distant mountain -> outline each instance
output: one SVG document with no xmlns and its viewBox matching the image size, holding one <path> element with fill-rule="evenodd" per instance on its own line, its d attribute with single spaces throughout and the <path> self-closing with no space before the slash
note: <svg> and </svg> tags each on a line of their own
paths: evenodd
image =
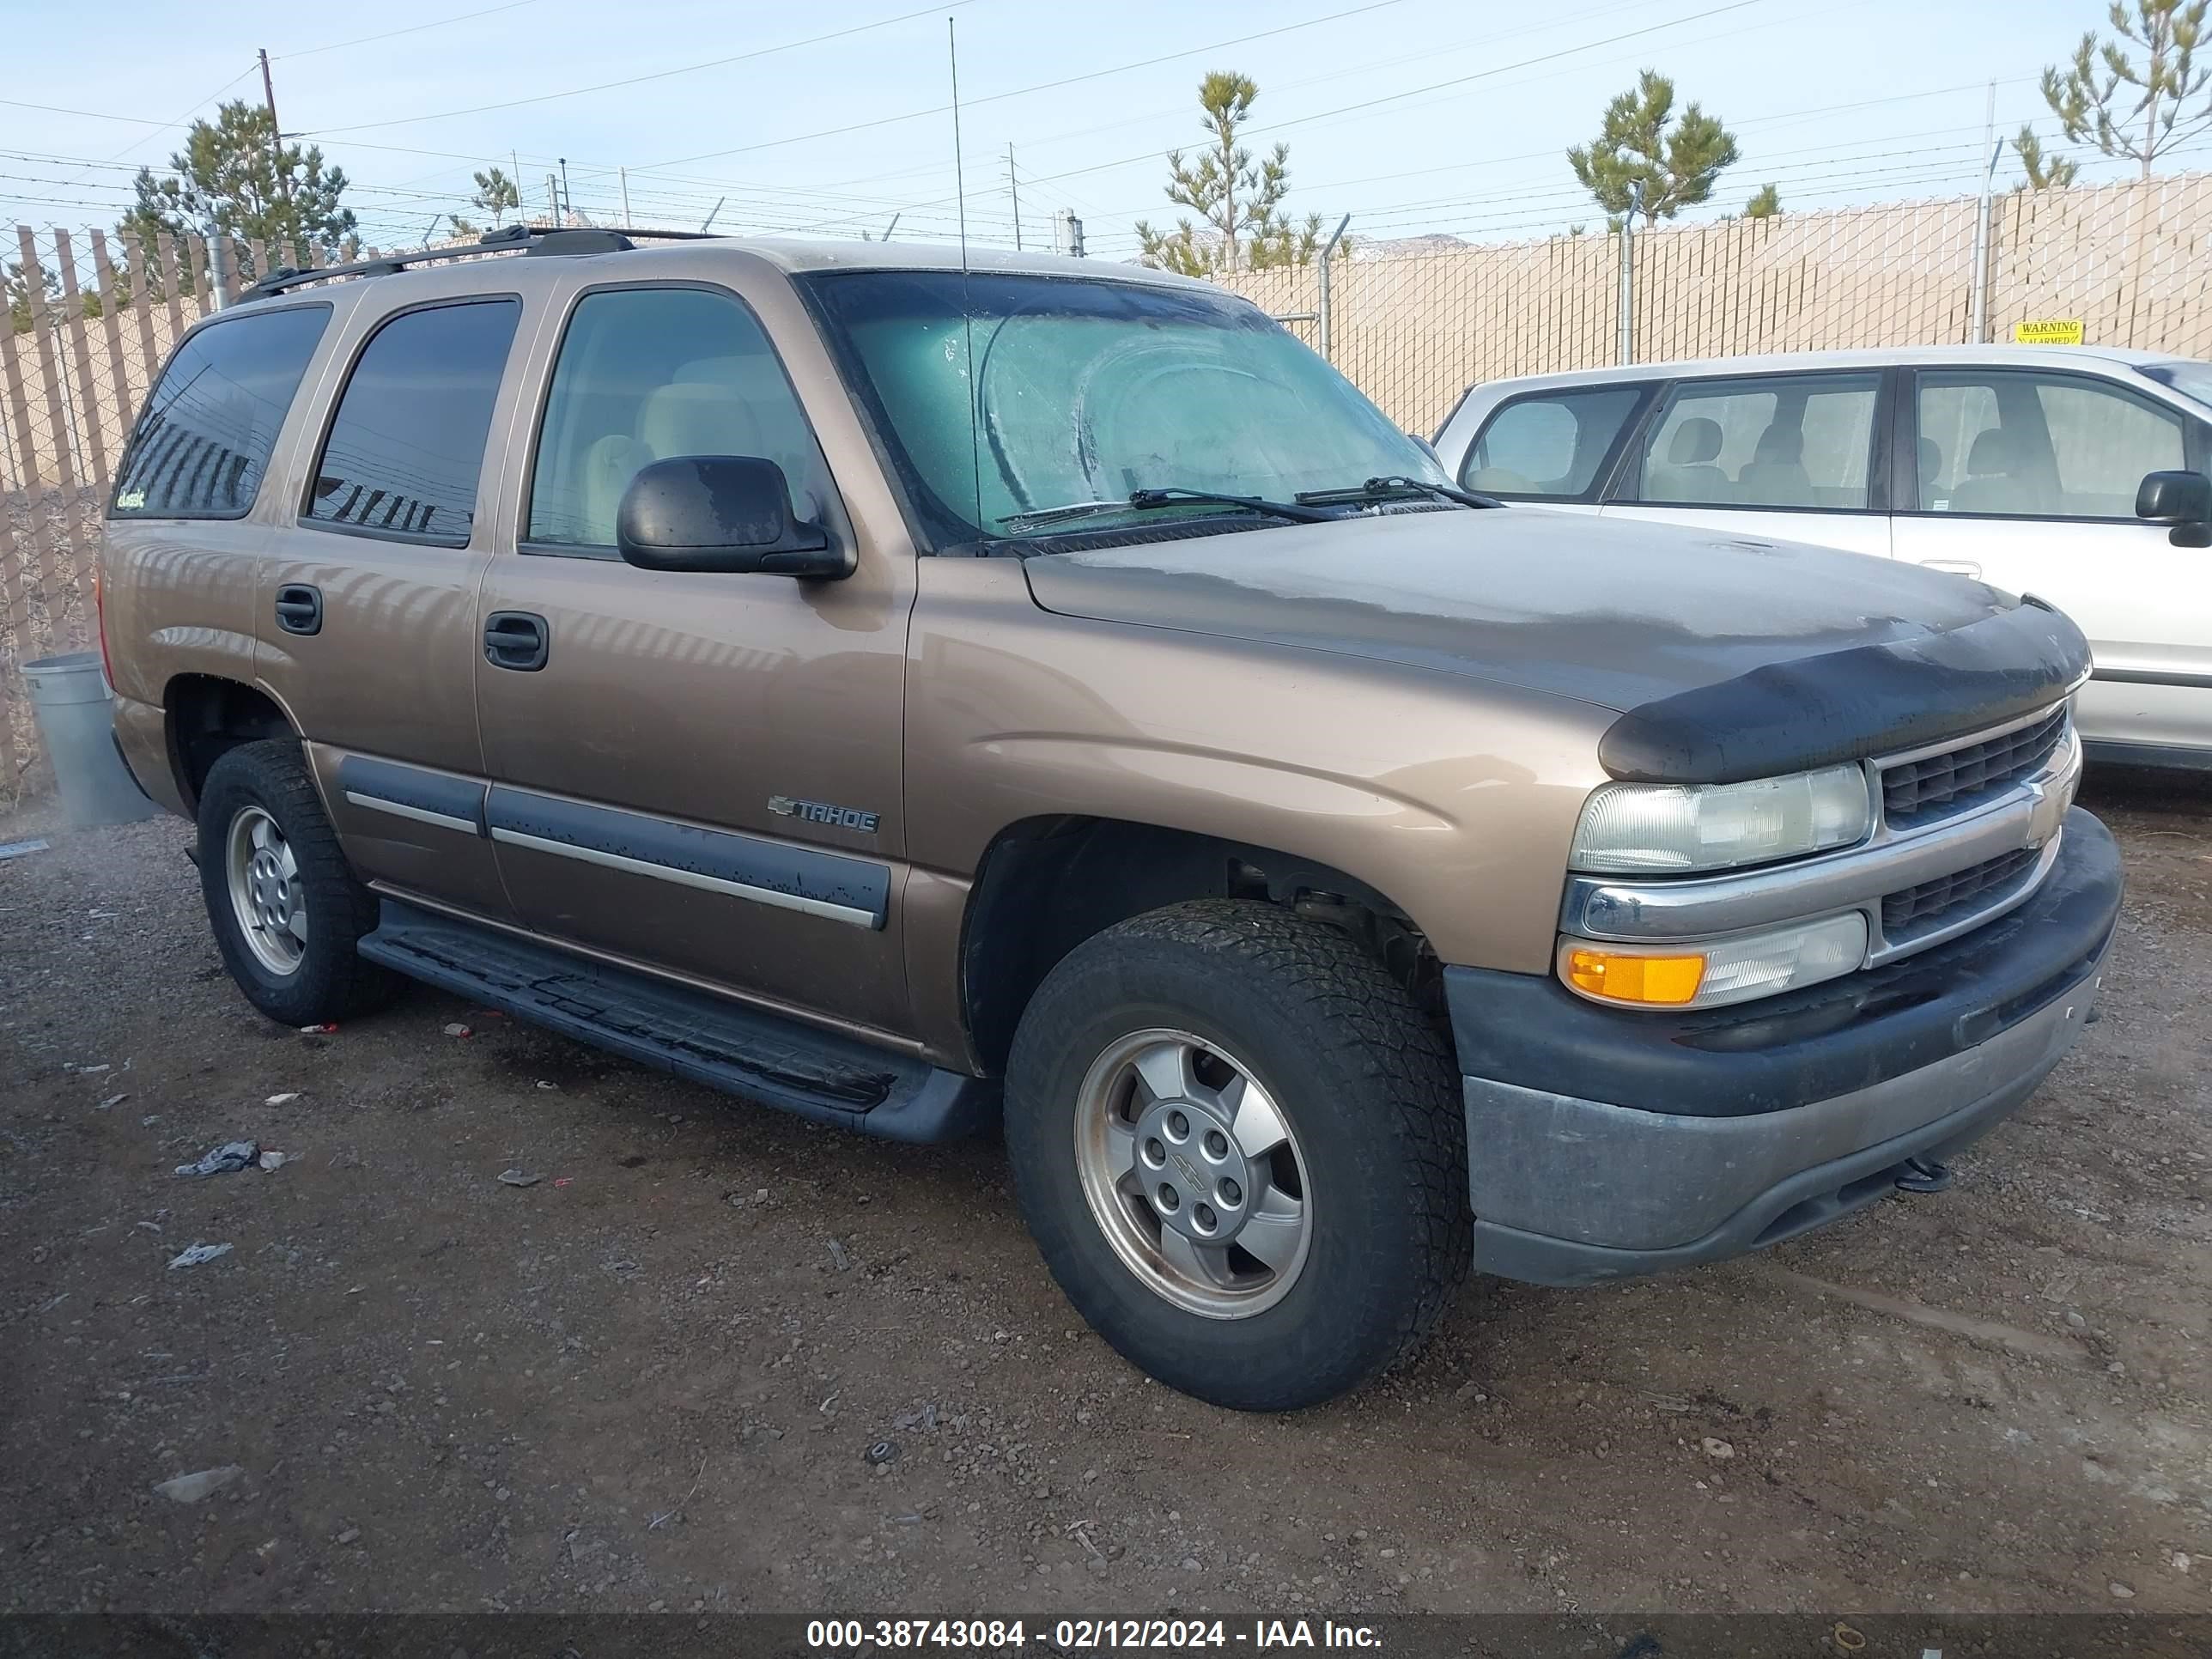
<svg viewBox="0 0 2212 1659">
<path fill-rule="evenodd" d="M 1473 246 L 1459 236 L 1442 233 L 1433 233 L 1409 237 L 1372 240 L 1354 237 L 1352 257 L 1362 260 L 1404 258 L 1447 252 Z"/>
</svg>

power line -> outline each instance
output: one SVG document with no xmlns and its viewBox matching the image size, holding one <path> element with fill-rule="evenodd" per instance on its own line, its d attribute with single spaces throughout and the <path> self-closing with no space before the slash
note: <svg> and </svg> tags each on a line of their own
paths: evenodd
<svg viewBox="0 0 2212 1659">
<path fill-rule="evenodd" d="M 967 109 L 1047 90 L 1051 90 L 1269 38 L 1402 3 L 1404 0 L 1369 0 L 1366 4 L 1243 36 L 963 100 Z M 937 106 L 836 128 L 770 140 L 733 149 L 701 154 L 651 165 L 643 171 L 654 171 L 702 161 L 714 160 L 946 113 L 950 106 Z M 1735 0 L 1739 4 L 1754 3 L 1756 0 Z"/>
<path fill-rule="evenodd" d="M 1494 48 L 1498 42 L 1542 33 L 1587 19 L 1633 9 L 1647 0 L 1612 0 L 1608 3 L 1522 28 L 1490 32 L 1474 40 L 1424 52 L 1376 60 L 1285 82 L 1271 82 L 1268 90 L 1272 94 L 1351 78 L 1416 59 L 1429 61 L 1472 50 Z M 1188 115 L 1189 107 L 1187 102 L 1168 109 L 1158 109 L 1101 124 L 1043 135 L 1027 134 L 1019 140 L 1027 148 L 1036 148 Z M 830 187 L 909 178 L 944 170 L 942 161 L 933 161 L 848 179 L 832 181 Z"/>
<path fill-rule="evenodd" d="M 1576 209 L 1595 212 L 1596 205 L 1579 191 L 1549 193 L 1540 191 L 1419 205 L 1421 211 L 1378 216 L 1364 213 L 1361 219 L 1371 230 L 1419 227 L 1431 229 L 1462 228 L 1493 231 L 1556 225 Z M 1882 189 L 1905 183 L 1955 179 L 1964 183 L 1977 179 L 1983 153 L 1978 139 L 1936 148 L 1939 152 L 1958 154 L 1955 160 L 1911 162 L 1893 167 L 1869 169 L 1864 163 L 1890 157 L 1929 155 L 1929 149 L 1915 148 L 1773 169 L 1777 179 L 1800 187 L 1841 179 L 1848 190 L 1857 185 Z M 1492 211 L 1453 215 L 1443 210 L 1454 206 Z M 2188 149 L 2212 149 L 2210 139 Z M 2108 159 L 2087 155 L 2085 165 Z M 1811 212 L 1814 208 L 1799 207 L 1788 211 Z M 1686 227 L 1706 222 L 1686 221 Z"/>
<path fill-rule="evenodd" d="M 1343 189 L 1354 185 L 1379 183 L 1435 173 L 1534 161 L 1556 160 L 1559 153 L 1555 148 L 1437 168 L 1418 169 L 1300 188 L 1316 191 Z M 1741 160 L 1730 171 L 1753 175 L 1773 170 L 1771 164 L 1780 158 L 1807 155 L 1834 159 L 1849 153 L 1850 146 L 1821 145 L 1793 150 L 1773 151 Z M 1377 210 L 1458 204 L 1469 198 L 1450 197 L 1364 204 L 1359 210 L 1364 221 Z M 1889 143 L 1913 137 L 1942 137 L 1981 130 L 1978 123 L 1881 136 L 1859 141 L 1864 143 Z M 1796 118 L 1795 113 L 1753 118 L 1731 124 L 1731 131 L 1772 121 L 1786 121 Z M 1832 112 L 1854 109 L 1899 100 L 1865 100 L 1862 103 L 1832 106 Z M 1114 217 L 1145 210 L 1141 207 L 1102 210 L 1102 216 Z M 1951 90 L 1983 90 L 1984 82 Z M 1577 200 L 1585 193 L 1577 187 L 1567 193 Z"/>
<path fill-rule="evenodd" d="M 795 41 L 587 86 L 462 108 L 353 125 L 307 130 L 313 136 L 327 137 L 362 131 L 368 131 L 514 108 L 639 84 L 750 60 L 849 37 L 949 9 L 975 3 L 975 0 L 942 0 L 942 3 Z"/>
<path fill-rule="evenodd" d="M 1788 123 L 1960 92 L 1983 90 L 1987 82 L 1976 82 L 1920 92 L 1731 120 L 1728 125 L 1731 132 L 1771 123 Z M 1301 191 L 1321 191 L 1522 161 L 1555 159 L 1561 152 L 1555 146 L 1542 150 L 1391 173 L 1297 186 Z M 2021 77 L 1998 84 L 2027 84 L 2033 77 Z M 1109 217 L 1142 209 L 1115 210 Z"/>
<path fill-rule="evenodd" d="M 169 129 L 182 126 L 197 112 L 252 72 L 258 64 L 250 61 L 247 65 L 210 93 L 195 100 L 173 121 L 157 125 Z M 151 134 L 141 134 L 102 161 L 86 163 L 88 167 L 120 163 L 121 158 L 144 143 Z M 81 177 L 55 181 L 65 186 L 82 183 Z"/>
<path fill-rule="evenodd" d="M 106 112 L 0 98 L 0 106 L 134 125 L 155 129 L 172 129 L 186 125 L 185 119 L 180 118 L 164 121 L 141 117 L 117 115 Z M 224 85 L 225 89 L 248 71 L 242 71 Z M 258 58 L 249 68 L 258 70 Z"/>
<path fill-rule="evenodd" d="M 319 46 L 276 54 L 277 62 L 368 44 L 453 25 L 538 3 L 541 0 L 505 0 L 505 3 L 463 14 Z"/>
<path fill-rule="evenodd" d="M 1306 116 L 1291 118 L 1244 129 L 1248 134 L 1278 131 L 1335 116 L 1370 108 L 1443 88 L 1466 85 L 1526 68 L 1601 48 L 1763 3 L 1763 0 L 1727 0 L 1726 3 L 1658 23 L 1575 45 L 1507 64 L 1495 66 L 1465 76 L 1389 94 Z M 1131 155 L 1034 177 L 1032 184 L 1042 185 L 1156 159 L 1159 152 L 1151 149 Z M 951 198 L 939 197 L 923 205 L 935 206 Z"/>
<path fill-rule="evenodd" d="M 827 211 L 848 212 L 854 216 L 875 217 L 883 208 L 908 209 L 903 198 L 877 196 L 848 196 L 798 186 L 742 184 L 724 180 L 700 179 L 706 188 L 687 193 L 702 202 L 715 193 L 766 197 L 772 204 L 799 207 L 814 215 Z M 465 208 L 471 201 L 471 192 L 465 187 L 441 191 L 349 181 L 349 198 L 363 194 L 398 197 L 429 203 L 449 203 Z M 3 152 L 31 161 L 133 172 L 128 166 L 95 158 L 31 152 Z M 465 163 L 481 163 L 483 157 L 457 153 L 415 150 L 403 147 L 367 144 L 368 149 L 444 155 Z M 594 172 L 611 181 L 617 170 L 614 166 L 576 164 L 579 172 Z M 783 228 L 804 228 L 816 222 L 809 217 L 779 221 Z M 671 201 L 686 197 L 687 192 L 677 190 L 659 193 Z M 684 182 L 682 175 L 657 175 L 670 185 Z M 88 181 L 87 188 L 125 188 Z M 926 210 L 915 210 L 917 217 L 931 217 Z M 258 67 L 258 62 L 241 72 L 241 77 Z M 76 199 L 70 205 L 97 205 Z M 532 158 L 551 163 L 554 157 Z M 641 198 L 654 192 L 638 191 Z M 23 197 L 21 200 L 36 201 L 36 197 Z"/>
</svg>

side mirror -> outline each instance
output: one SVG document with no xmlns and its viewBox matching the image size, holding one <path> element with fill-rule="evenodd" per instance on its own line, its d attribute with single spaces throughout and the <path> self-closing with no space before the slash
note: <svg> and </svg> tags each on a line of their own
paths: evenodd
<svg viewBox="0 0 2212 1659">
<path fill-rule="evenodd" d="M 796 520 L 784 474 L 775 462 L 755 457 L 697 456 L 672 458 L 647 465 L 634 477 L 617 507 L 616 544 L 623 560 L 641 568 L 662 571 L 763 574 L 823 579 L 843 578 L 853 570 L 850 552 L 834 549 L 824 528 Z"/>
<path fill-rule="evenodd" d="M 2191 471 L 2160 471 L 2146 475 L 2139 487 L 2135 507 L 2136 517 L 2147 522 L 2172 526 L 2169 539 L 2174 545 L 2201 548 L 2212 545 L 2212 477 Z"/>
</svg>

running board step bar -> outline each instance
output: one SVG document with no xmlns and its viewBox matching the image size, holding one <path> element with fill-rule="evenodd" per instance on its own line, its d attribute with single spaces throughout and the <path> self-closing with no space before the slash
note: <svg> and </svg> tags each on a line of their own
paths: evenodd
<svg viewBox="0 0 2212 1659">
<path fill-rule="evenodd" d="M 823 1123 L 900 1141 L 931 1142 L 960 1138 L 981 1131 L 998 1113 L 997 1085 L 690 988 L 386 897 L 376 930 L 359 941 L 360 954 L 401 974 L 647 1065 Z"/>
</svg>

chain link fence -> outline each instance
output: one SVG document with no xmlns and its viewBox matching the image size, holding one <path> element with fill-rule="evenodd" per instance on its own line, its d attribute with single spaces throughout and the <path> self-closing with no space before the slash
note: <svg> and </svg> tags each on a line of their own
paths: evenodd
<svg viewBox="0 0 2212 1659">
<path fill-rule="evenodd" d="M 2006 194 L 1994 201 L 1987 256 L 1977 260 L 1978 201 L 1968 198 L 1642 230 L 1629 239 L 1632 360 L 1650 362 L 1767 352 L 1969 343 L 1981 293 L 1989 338 L 2009 341 L 2015 323 L 2051 319 L 2080 322 L 2084 342 L 2212 356 L 2212 175 L 2181 175 L 2141 184 Z M 1379 256 L 1358 247 L 1333 264 L 1328 308 L 1332 360 L 1403 427 L 1433 433 L 1470 384 L 1504 377 L 1590 368 L 1621 362 L 1621 238 L 1601 234 Z M 1306 267 L 1233 273 L 1224 281 L 1319 343 L 1322 299 L 1317 270 Z"/>
<path fill-rule="evenodd" d="M 1999 197 L 1982 255 L 1973 198 L 1734 220 L 1640 233 L 1630 238 L 1628 344 L 1636 362 L 1818 349 L 1966 343 L 1973 337 L 1978 295 L 1989 337 L 2006 340 L 2021 321 L 2078 320 L 2084 341 L 2212 357 L 2212 175 L 2182 175 L 2140 183 Z M 20 670 L 24 661 L 90 645 L 101 511 L 135 412 L 173 340 L 247 273 L 308 262 L 301 250 L 166 235 L 153 239 L 19 227 L 0 243 L 9 313 L 0 330 L 0 806 L 34 786 L 39 756 Z M 1233 273 L 1225 282 L 1328 349 L 1335 363 L 1407 429 L 1432 433 L 1469 385 L 1497 377 L 1586 368 L 1621 360 L 1623 260 L 1620 236 L 1599 234 L 1403 253 L 1359 248 L 1332 262 L 1326 297 L 1316 267 Z"/>
<path fill-rule="evenodd" d="M 0 240 L 7 315 L 0 322 L 0 806 L 8 806 L 38 784 L 38 744 L 21 671 L 25 662 L 91 646 L 96 629 L 93 596 L 104 503 L 138 406 L 176 337 L 255 272 L 307 259 L 301 249 L 186 235 L 144 239 L 116 233 L 18 227 Z"/>
</svg>

